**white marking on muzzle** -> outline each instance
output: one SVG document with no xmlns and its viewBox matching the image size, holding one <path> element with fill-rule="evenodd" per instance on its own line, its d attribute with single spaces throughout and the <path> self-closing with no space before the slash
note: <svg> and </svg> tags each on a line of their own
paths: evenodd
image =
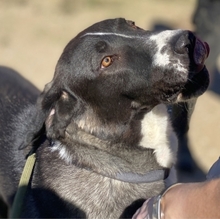
<svg viewBox="0 0 220 219">
<path fill-rule="evenodd" d="M 171 65 L 179 71 L 182 72 L 187 72 L 187 68 L 184 67 L 181 63 L 179 59 L 175 57 L 175 54 L 172 55 L 172 58 L 168 53 L 168 51 L 163 51 L 163 55 L 162 53 L 162 49 L 166 46 L 168 45 L 169 50 L 172 50 L 172 48 L 169 48 L 170 40 L 172 37 L 178 34 L 183 30 L 180 29 L 178 30 L 169 30 L 163 31 L 157 34 L 150 36 L 149 40 L 151 40 L 155 43 L 156 43 L 157 48 L 157 52 L 155 54 L 153 58 L 153 65 L 155 66 L 166 67 L 171 64 Z M 175 61 L 177 63 L 175 63 L 171 61 Z"/>
</svg>

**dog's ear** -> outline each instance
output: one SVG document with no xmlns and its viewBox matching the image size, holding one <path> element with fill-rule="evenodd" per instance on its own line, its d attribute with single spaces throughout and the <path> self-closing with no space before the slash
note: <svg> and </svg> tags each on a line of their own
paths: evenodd
<svg viewBox="0 0 220 219">
<path fill-rule="evenodd" d="M 64 138 L 65 136 L 65 132 L 66 128 L 69 124 L 74 114 L 77 101 L 75 97 L 71 95 L 66 91 L 61 91 L 59 97 L 56 101 L 56 102 L 52 104 L 52 108 L 50 108 L 50 111 L 48 115 L 47 113 L 47 117 L 45 122 L 46 134 L 48 138 L 53 139 L 57 139 Z"/>
<path fill-rule="evenodd" d="M 77 101 L 75 97 L 67 92 L 63 90 L 52 81 L 46 85 L 44 90 L 39 97 L 37 101 L 35 109 L 34 108 L 33 113 L 30 117 L 28 123 L 28 130 L 24 138 L 22 143 L 19 148 L 21 149 L 29 145 L 37 140 L 40 136 L 45 135 L 51 139 L 57 139 L 65 137 L 65 130 L 68 125 L 69 124 L 74 113 L 74 107 Z"/>
</svg>

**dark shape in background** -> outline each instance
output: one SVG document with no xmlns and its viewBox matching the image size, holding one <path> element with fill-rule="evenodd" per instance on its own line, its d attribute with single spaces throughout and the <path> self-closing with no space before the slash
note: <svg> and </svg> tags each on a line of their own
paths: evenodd
<svg viewBox="0 0 220 219">
<path fill-rule="evenodd" d="M 211 49 L 209 57 L 206 62 L 206 65 L 209 70 L 211 79 L 211 82 L 209 88 L 212 91 L 220 95 L 220 42 L 219 44 L 220 38 L 220 1 L 218 0 L 198 0 L 197 7 L 195 11 L 193 19 L 193 23 L 195 24 L 195 30 L 198 36 L 202 38 L 203 40 L 208 42 Z"/>
</svg>

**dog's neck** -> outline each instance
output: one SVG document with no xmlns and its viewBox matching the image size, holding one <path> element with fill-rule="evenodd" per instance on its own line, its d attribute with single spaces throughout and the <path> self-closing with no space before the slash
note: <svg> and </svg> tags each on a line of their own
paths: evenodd
<svg viewBox="0 0 220 219">
<path fill-rule="evenodd" d="M 163 180 L 168 176 L 168 168 L 163 167 L 158 164 L 154 155 L 153 150 L 141 147 L 133 146 L 133 148 L 125 144 L 121 143 L 116 143 L 114 144 L 108 141 L 102 140 L 91 134 L 86 132 L 79 127 L 75 126 L 74 131 L 72 125 L 71 132 L 67 129 L 65 141 L 55 141 L 52 147 L 52 151 L 58 151 L 59 155 L 61 159 L 65 160 L 66 163 L 71 164 L 76 166 L 96 173 L 103 176 L 121 181 L 133 183 L 143 183 L 156 181 Z M 71 145 L 68 143 L 71 142 Z"/>
<path fill-rule="evenodd" d="M 81 130 L 94 136 L 95 136 L 100 139 L 104 140 L 109 139 L 107 140 L 112 139 L 114 140 L 120 138 L 128 127 L 129 123 L 124 121 L 118 122 L 106 121 L 102 121 L 93 109 L 87 108 L 86 109 L 83 114 L 74 119 L 73 123 Z M 71 132 L 73 132 L 69 130 L 71 129 L 71 123 L 70 126 L 66 128 Z M 127 120 L 129 121 L 131 118 L 128 117 Z"/>
<path fill-rule="evenodd" d="M 133 139 L 135 139 L 134 135 L 137 134 L 136 142 L 132 143 L 128 141 L 124 140 L 123 136 L 120 132 L 121 128 L 119 128 L 119 132 L 113 128 L 116 132 L 115 137 L 106 138 L 102 139 L 95 134 L 93 134 L 94 129 L 89 131 L 85 124 L 71 122 L 70 126 L 67 127 L 66 131 L 65 138 L 55 142 L 52 150 L 59 152 L 59 156 L 68 163 L 97 173 L 103 176 L 128 182 L 134 182 L 138 183 L 150 181 L 157 181 L 166 178 L 167 174 L 167 169 L 171 168 L 172 164 L 171 156 L 172 158 L 172 153 L 169 147 L 168 133 L 169 125 L 168 126 L 169 120 L 167 117 L 167 111 L 165 106 L 158 106 L 144 117 L 143 119 L 138 121 L 141 132 L 132 132 L 132 128 L 136 128 L 139 127 L 129 124 L 126 128 L 131 132 L 126 134 L 129 138 L 131 134 Z M 93 121 L 88 122 L 89 126 L 97 124 L 96 118 L 93 118 Z M 99 129 L 106 129 L 99 124 L 98 124 Z M 154 133 L 150 132 L 147 128 L 153 129 Z M 161 164 L 161 155 L 164 154 Z M 150 172 L 155 169 L 157 172 Z M 117 136 L 122 136 L 121 139 Z M 158 138 L 154 136 L 161 136 Z"/>
<path fill-rule="evenodd" d="M 53 143 L 52 151 L 58 151 L 60 158 L 65 160 L 68 164 L 71 162 L 71 165 L 75 165 L 79 168 L 87 170 L 102 176 L 105 177 L 116 180 L 129 183 L 149 183 L 157 181 L 164 180 L 169 176 L 169 168 L 157 167 L 158 168 L 151 170 L 147 170 L 144 174 L 142 170 L 141 173 L 137 173 L 136 170 L 132 171 L 133 168 L 131 163 L 125 161 L 118 157 L 113 156 L 118 160 L 118 158 L 121 162 L 121 166 L 123 166 L 126 162 L 126 167 L 124 166 L 124 171 L 120 168 L 113 168 L 116 170 L 111 172 L 106 171 L 106 167 L 102 168 L 97 166 L 92 167 L 82 163 L 73 162 L 73 158 L 70 155 L 65 147 L 59 142 L 54 142 L 56 143 Z M 108 161 L 104 164 L 108 166 Z M 110 156 L 107 152 L 106 157 Z"/>
<path fill-rule="evenodd" d="M 80 118 L 73 122 L 78 128 L 86 133 L 90 134 L 98 140 L 93 143 L 97 142 L 102 141 L 104 145 L 109 144 L 109 142 L 113 142 L 110 145 L 120 142 L 125 146 L 125 149 L 129 144 L 129 148 L 138 147 L 149 149 L 153 149 L 157 162 L 162 166 L 166 168 L 170 168 L 175 162 L 176 155 L 177 149 L 177 137 L 173 130 L 167 108 L 164 104 L 156 105 L 151 111 L 140 114 L 131 113 L 130 118 L 125 122 L 120 122 L 119 124 L 114 122 L 101 122 L 93 111 L 88 111 Z M 72 127 L 68 127 L 67 130 L 73 133 Z M 98 148 L 100 144 L 98 142 L 97 146 Z M 102 150 L 103 146 L 99 149 Z M 113 146 L 109 146 L 110 149 Z"/>
</svg>

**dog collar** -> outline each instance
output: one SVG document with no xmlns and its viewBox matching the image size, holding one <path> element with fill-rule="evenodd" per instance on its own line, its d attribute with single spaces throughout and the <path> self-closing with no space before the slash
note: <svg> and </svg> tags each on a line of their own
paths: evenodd
<svg viewBox="0 0 220 219">
<path fill-rule="evenodd" d="M 133 183 L 137 184 L 142 183 L 150 183 L 162 180 L 164 180 L 169 176 L 170 170 L 169 168 L 166 168 L 154 170 L 148 172 L 144 174 L 139 174 L 132 172 L 122 172 L 118 173 L 114 176 L 110 176 L 101 172 L 95 171 L 89 168 L 81 167 L 79 167 L 95 173 L 104 177 L 128 183 Z"/>
<path fill-rule="evenodd" d="M 124 173 L 118 173 L 115 178 L 116 179 L 120 181 L 131 183 L 148 183 L 162 180 L 166 179 L 169 175 L 170 169 L 166 168 L 162 169 L 150 171 L 145 174 L 139 174 L 130 172 Z"/>
<path fill-rule="evenodd" d="M 112 174 L 108 174 L 103 171 L 100 169 L 92 169 L 91 167 L 85 166 L 75 163 L 71 161 L 72 165 L 74 165 L 79 168 L 84 169 L 90 172 L 92 172 L 107 178 L 116 180 L 128 183 L 137 183 L 135 184 L 142 183 L 150 183 L 162 180 L 164 180 L 169 176 L 170 170 L 169 168 L 158 167 L 158 169 L 148 171 L 148 172 L 142 174 L 133 172 L 123 172 L 119 170 L 116 173 Z M 57 144 L 53 141 L 50 141 L 50 146 L 53 147 Z M 57 150 L 56 148 L 54 151 Z"/>
<path fill-rule="evenodd" d="M 139 174 L 132 172 L 122 172 L 118 173 L 114 176 L 111 176 L 106 174 L 102 172 L 91 170 L 93 169 L 77 166 L 80 168 L 82 168 L 88 171 L 90 171 L 107 178 L 116 180 L 128 183 L 133 183 L 137 184 L 142 183 L 150 183 L 162 180 L 164 180 L 169 176 L 170 170 L 169 168 L 166 168 L 154 170 L 148 172 L 144 174 Z"/>
</svg>

